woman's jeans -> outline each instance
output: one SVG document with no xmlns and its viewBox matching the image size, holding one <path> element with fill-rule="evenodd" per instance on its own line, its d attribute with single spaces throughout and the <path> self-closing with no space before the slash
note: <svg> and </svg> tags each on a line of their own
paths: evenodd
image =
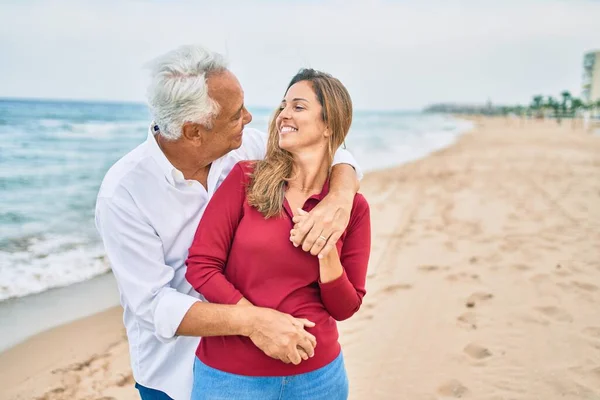
<svg viewBox="0 0 600 400">
<path fill-rule="evenodd" d="M 342 352 L 336 359 L 327 365 L 317 370 L 302 374 L 282 377 L 257 377 L 232 374 L 209 367 L 196 358 L 194 366 L 194 384 L 192 392 L 192 400 L 321 400 L 347 400 L 349 391 L 348 386 L 348 380 L 344 364 Z"/>
</svg>

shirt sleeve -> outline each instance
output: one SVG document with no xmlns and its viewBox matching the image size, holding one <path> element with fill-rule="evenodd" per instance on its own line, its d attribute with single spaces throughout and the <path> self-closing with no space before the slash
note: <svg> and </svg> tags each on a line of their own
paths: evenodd
<svg viewBox="0 0 600 400">
<path fill-rule="evenodd" d="M 243 207 L 245 199 L 245 172 L 238 162 L 213 196 L 207 207 L 197 230 L 186 261 L 187 267 L 186 278 L 194 288 L 204 296 L 208 301 L 221 304 L 235 304 L 244 296 L 227 279 L 224 273 L 228 256 L 235 233 L 243 214 Z"/>
<path fill-rule="evenodd" d="M 123 303 L 161 342 L 168 342 L 174 339 L 178 327 L 189 309 L 199 299 L 179 292 L 169 285 L 175 275 L 173 268 L 165 263 L 162 242 L 152 227 L 131 200 L 114 198 L 99 198 L 96 207 L 96 224 L 102 238 L 107 255 L 118 284 Z"/>
<path fill-rule="evenodd" d="M 368 263 L 370 254 L 371 240 L 370 210 L 368 204 L 363 196 L 359 194 L 355 198 L 353 208 L 355 216 L 348 229 L 340 254 L 340 259 L 343 269 L 342 275 L 335 280 L 325 283 L 320 283 L 321 298 L 325 307 L 334 319 L 341 321 L 349 318 L 359 310 L 366 292 L 365 288 Z"/>
<path fill-rule="evenodd" d="M 357 179 L 360 181 L 363 177 L 363 172 L 358 163 L 353 156 L 347 149 L 339 148 L 334 155 L 334 157 L 332 165 L 343 164 L 347 164 L 351 165 L 354 169 L 357 175 Z"/>
</svg>

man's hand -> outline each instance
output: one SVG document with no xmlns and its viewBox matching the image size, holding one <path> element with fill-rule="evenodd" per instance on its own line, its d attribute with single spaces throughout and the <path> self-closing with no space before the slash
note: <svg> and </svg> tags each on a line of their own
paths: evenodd
<svg viewBox="0 0 600 400">
<path fill-rule="evenodd" d="M 314 349 L 316 346 L 316 338 L 304 329 L 306 327 L 315 327 L 314 323 L 305 319 L 295 318 L 287 314 L 271 309 L 256 307 L 248 307 L 248 312 L 253 314 L 251 319 L 252 323 L 245 335 L 249 337 L 255 345 L 267 355 L 273 358 L 278 359 L 286 363 L 292 363 L 296 365 L 314 355 Z"/>
<path fill-rule="evenodd" d="M 309 213 L 299 209 L 293 219 L 294 227 L 290 233 L 290 239 L 296 247 L 301 245 L 303 250 L 321 258 L 325 256 L 333 249 L 349 223 L 350 215 L 354 198 L 354 193 L 349 192 L 341 195 L 331 193 L 327 196 Z"/>
</svg>

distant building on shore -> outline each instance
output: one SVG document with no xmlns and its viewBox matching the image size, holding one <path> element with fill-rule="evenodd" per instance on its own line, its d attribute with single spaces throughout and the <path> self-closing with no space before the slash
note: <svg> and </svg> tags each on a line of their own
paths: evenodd
<svg viewBox="0 0 600 400">
<path fill-rule="evenodd" d="M 597 102 L 600 98 L 600 51 L 586 53 L 584 56 L 582 84 L 582 100 L 586 103 Z"/>
</svg>

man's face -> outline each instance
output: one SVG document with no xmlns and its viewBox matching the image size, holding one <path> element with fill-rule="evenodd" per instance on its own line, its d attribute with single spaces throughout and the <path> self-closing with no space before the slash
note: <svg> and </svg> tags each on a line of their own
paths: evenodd
<svg viewBox="0 0 600 400">
<path fill-rule="evenodd" d="M 213 128 L 203 133 L 202 146 L 205 148 L 210 147 L 211 152 L 223 155 L 241 146 L 243 130 L 245 125 L 251 122 L 252 116 L 247 110 L 244 104 L 244 94 L 240 84 L 236 77 L 229 70 L 224 72 L 210 76 L 207 80 L 208 92 L 209 96 L 220 105 L 220 111 L 213 123 Z"/>
</svg>

